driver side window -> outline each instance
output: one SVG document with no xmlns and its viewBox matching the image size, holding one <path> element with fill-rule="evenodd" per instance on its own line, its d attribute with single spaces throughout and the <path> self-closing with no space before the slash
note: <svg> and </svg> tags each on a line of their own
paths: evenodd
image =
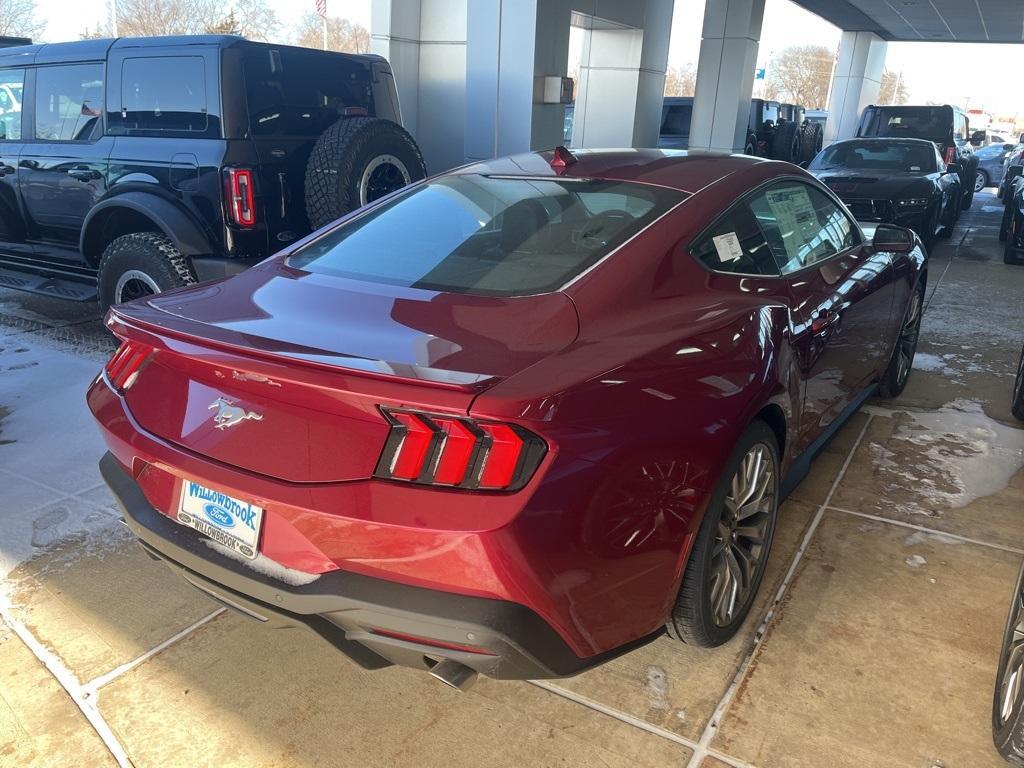
<svg viewBox="0 0 1024 768">
<path fill-rule="evenodd" d="M 786 181 L 774 185 L 750 198 L 750 207 L 770 247 L 782 274 L 786 275 L 824 261 L 862 242 L 859 230 L 850 218 L 823 192 L 807 184 L 797 181 Z"/>
</svg>

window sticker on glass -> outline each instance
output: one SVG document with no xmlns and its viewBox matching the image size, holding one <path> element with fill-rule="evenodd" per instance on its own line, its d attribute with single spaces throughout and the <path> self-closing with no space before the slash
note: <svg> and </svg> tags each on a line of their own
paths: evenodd
<svg viewBox="0 0 1024 768">
<path fill-rule="evenodd" d="M 806 246 L 816 239 L 820 231 L 820 226 L 814 206 L 806 189 L 802 185 L 767 191 L 765 196 L 779 227 L 789 259 L 799 259 Z"/>
<path fill-rule="evenodd" d="M 724 234 L 712 237 L 719 259 L 722 263 L 739 260 L 743 255 L 743 251 L 738 238 L 735 232 L 729 232 Z"/>
</svg>

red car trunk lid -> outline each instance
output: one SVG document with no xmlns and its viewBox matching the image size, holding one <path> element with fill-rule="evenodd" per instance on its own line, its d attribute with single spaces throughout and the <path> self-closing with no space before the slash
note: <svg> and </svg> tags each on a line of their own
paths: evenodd
<svg viewBox="0 0 1024 768">
<path fill-rule="evenodd" d="M 154 352 L 125 396 L 129 410 L 144 430 L 189 450 L 229 465 L 291 482 L 330 482 L 370 478 L 389 432 L 379 405 L 401 406 L 465 414 L 476 394 L 572 343 L 578 332 L 577 316 L 568 298 L 558 293 L 518 298 L 496 298 L 422 291 L 298 272 L 273 261 L 235 277 L 114 308 L 108 322 L 117 335 L 154 347 Z"/>
</svg>

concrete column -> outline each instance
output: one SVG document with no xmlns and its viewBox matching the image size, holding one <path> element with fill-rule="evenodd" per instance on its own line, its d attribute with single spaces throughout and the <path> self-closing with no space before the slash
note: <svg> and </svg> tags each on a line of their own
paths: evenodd
<svg viewBox="0 0 1024 768">
<path fill-rule="evenodd" d="M 533 119 L 534 79 L 538 0 L 471 0 L 468 6 L 466 64 L 466 103 L 469 107 L 464 117 L 465 160 L 476 160 L 531 150 Z M 568 23 L 566 19 L 566 38 L 568 34 Z"/>
<path fill-rule="evenodd" d="M 405 126 L 419 143 L 429 172 L 439 172 L 463 163 L 466 96 L 467 0 L 373 0 L 371 11 L 371 52 L 384 56 L 390 61 L 394 73 Z"/>
<path fill-rule="evenodd" d="M 887 52 L 887 42 L 871 32 L 844 31 L 841 38 L 839 54 L 831 88 L 828 107 L 829 113 L 823 137 L 826 143 L 848 138 L 855 135 L 861 111 L 868 105 L 877 101 Z"/>
<path fill-rule="evenodd" d="M 744 150 L 765 0 L 708 0 L 705 9 L 689 145 L 690 149 L 706 149 L 731 152 Z"/>
<path fill-rule="evenodd" d="M 603 1 L 594 3 L 577 2 L 578 19 L 586 24 L 574 115 L 573 147 L 647 147 L 656 146 L 659 131 L 670 35 L 674 5 L 673 0 L 649 0 L 632 3 Z M 584 16 L 587 5 L 592 8 L 593 16 Z"/>
</svg>

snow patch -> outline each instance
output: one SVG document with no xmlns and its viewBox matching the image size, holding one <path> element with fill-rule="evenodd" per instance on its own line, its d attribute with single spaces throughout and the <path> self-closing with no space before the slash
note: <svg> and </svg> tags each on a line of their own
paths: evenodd
<svg viewBox="0 0 1024 768">
<path fill-rule="evenodd" d="M 915 554 L 905 559 L 906 566 L 913 568 L 917 568 L 927 563 L 927 560 L 923 556 Z"/>
<path fill-rule="evenodd" d="M 980 402 L 959 398 L 934 411 L 901 412 L 903 418 L 885 447 L 874 442 L 869 446 L 872 462 L 887 494 L 910 501 L 893 503 L 897 512 L 939 518 L 946 509 L 964 507 L 979 498 L 993 494 L 1006 487 L 1012 477 L 1024 464 L 1024 431 L 1004 426 L 986 416 Z"/>
<path fill-rule="evenodd" d="M 321 574 L 312 574 L 288 568 L 258 552 L 256 559 L 248 559 L 233 550 L 223 546 L 212 540 L 204 540 L 204 544 L 215 551 L 239 562 L 260 574 L 276 579 L 292 586 L 301 586 L 309 584 L 317 580 Z"/>
</svg>

